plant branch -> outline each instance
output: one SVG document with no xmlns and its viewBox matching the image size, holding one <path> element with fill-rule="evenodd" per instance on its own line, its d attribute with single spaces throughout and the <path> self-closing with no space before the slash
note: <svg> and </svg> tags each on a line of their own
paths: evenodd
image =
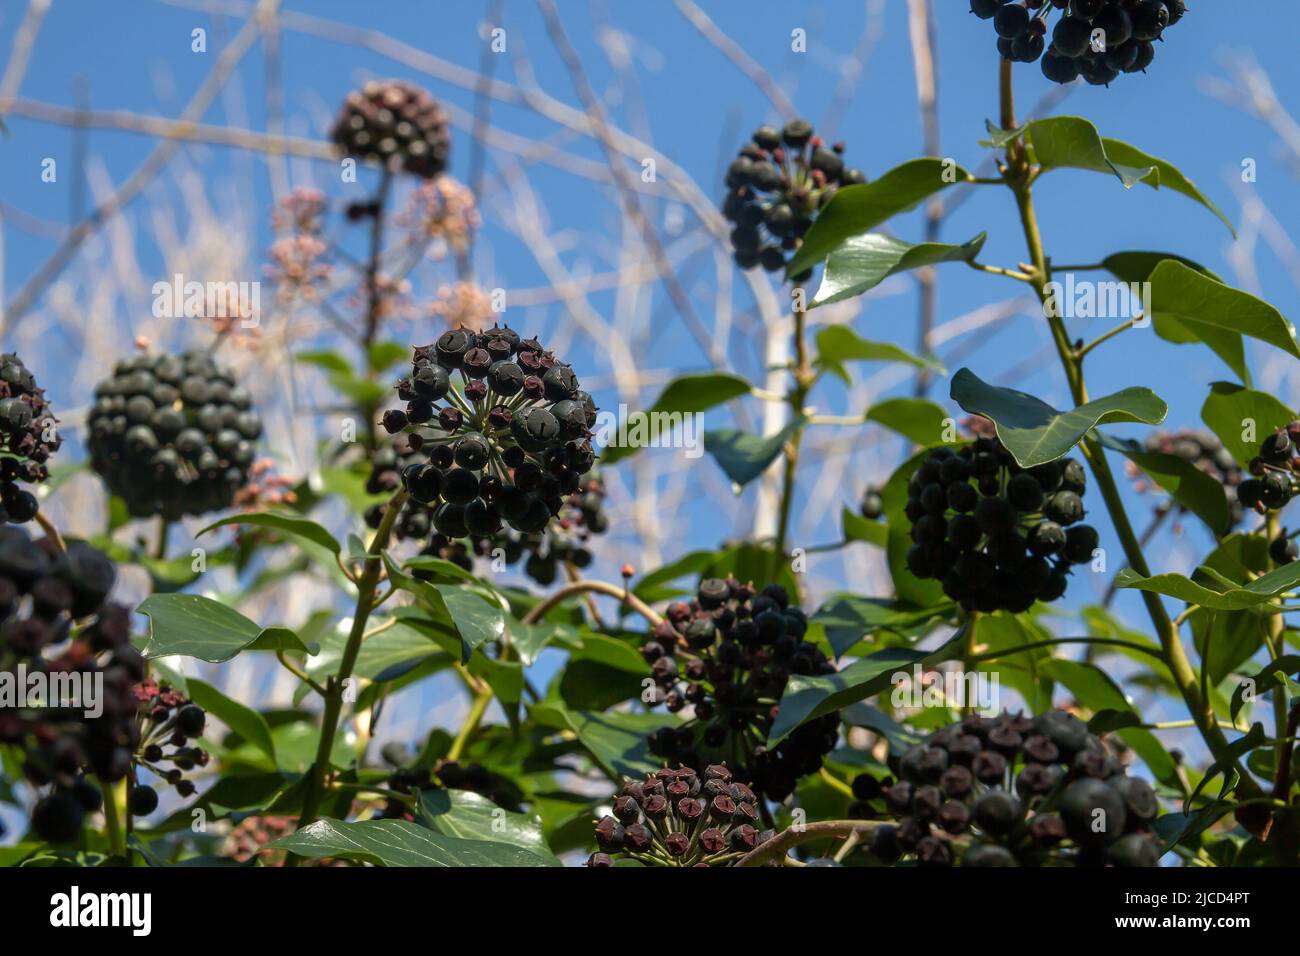
<svg viewBox="0 0 1300 956">
<path fill-rule="evenodd" d="M 804 843 L 824 839 L 847 839 L 853 835 L 860 839 L 873 833 L 876 829 L 888 824 L 884 821 L 825 821 L 805 824 L 785 830 L 740 858 L 736 863 L 736 867 L 755 867 L 778 861 L 792 848 Z"/>
<path fill-rule="evenodd" d="M 582 579 L 561 587 L 531 609 L 520 619 L 521 623 L 528 625 L 535 624 L 544 618 L 549 612 L 572 596 L 590 593 L 597 593 L 617 598 L 648 621 L 653 626 L 663 621 L 661 616 L 626 587 L 622 587 L 598 580 Z"/>
</svg>

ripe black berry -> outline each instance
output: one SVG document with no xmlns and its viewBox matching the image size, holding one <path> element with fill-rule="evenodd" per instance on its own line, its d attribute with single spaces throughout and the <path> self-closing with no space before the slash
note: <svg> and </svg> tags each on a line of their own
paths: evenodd
<svg viewBox="0 0 1300 956">
<path fill-rule="evenodd" d="M 1124 833 L 1127 817 L 1125 798 L 1105 782 L 1088 776 L 1070 783 L 1061 795 L 1060 812 L 1070 837 L 1082 847 L 1100 847 L 1112 842 Z"/>
<path fill-rule="evenodd" d="M 81 803 L 72 792 L 57 789 L 37 802 L 33 810 L 31 823 L 33 829 L 42 840 L 52 843 L 63 843 L 73 840 L 79 835 L 85 815 L 85 811 Z"/>
<path fill-rule="evenodd" d="M 1007 3 L 996 11 L 994 18 L 994 27 L 999 36 L 1006 39 L 1014 40 L 1029 30 L 1030 15 L 1026 7 L 1015 3 Z"/>
<path fill-rule="evenodd" d="M 157 792 L 150 786 L 142 784 L 132 788 L 128 798 L 128 804 L 131 814 L 135 816 L 147 816 L 155 811 L 159 804 L 159 798 Z"/>
<path fill-rule="evenodd" d="M 1292 563 L 1300 557 L 1300 547 L 1293 538 L 1284 535 L 1273 540 L 1269 544 L 1269 554 L 1273 561 L 1279 565 Z"/>
<path fill-rule="evenodd" d="M 176 726 L 186 737 L 197 737 L 201 735 L 204 729 L 206 721 L 206 714 L 203 709 L 193 704 L 187 704 L 178 711 L 176 717 Z"/>
<path fill-rule="evenodd" d="M 971 12 L 982 19 L 992 19 L 994 16 L 1007 0 L 970 0 Z"/>
</svg>

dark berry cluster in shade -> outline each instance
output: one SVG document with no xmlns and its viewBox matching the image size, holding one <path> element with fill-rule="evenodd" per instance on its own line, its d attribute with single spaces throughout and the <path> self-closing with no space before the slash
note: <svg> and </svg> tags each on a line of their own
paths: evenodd
<svg viewBox="0 0 1300 956">
<path fill-rule="evenodd" d="M 1215 434 L 1203 429 L 1180 429 L 1171 431 L 1159 430 L 1146 437 L 1143 444 L 1148 451 L 1176 456 L 1193 465 L 1222 484 L 1231 509 L 1232 525 L 1239 523 L 1245 512 L 1237 496 L 1237 488 L 1245 477 L 1244 472 Z M 1158 490 L 1158 486 L 1153 487 L 1149 480 L 1141 476 L 1139 469 L 1130 462 L 1129 473 L 1140 491 Z M 1186 510 L 1179 506 L 1180 511 Z"/>
<path fill-rule="evenodd" d="M 24 523 L 33 519 L 39 510 L 37 497 L 21 487 L 19 483 L 40 483 L 48 477 L 48 459 L 62 445 L 56 420 L 50 410 L 43 391 L 17 354 L 7 353 L 0 356 L 0 446 L 6 454 L 0 461 L 0 522 Z"/>
<path fill-rule="evenodd" d="M 943 446 L 932 451 L 909 481 L 906 515 L 911 522 L 912 546 L 905 559 L 914 576 L 941 580 L 945 594 L 968 610 L 988 612 L 1003 609 L 1018 613 L 1029 609 L 1035 600 L 1056 601 L 1066 592 L 1069 565 L 1090 562 L 1099 540 L 1095 529 L 1081 524 L 1086 474 L 1076 459 L 1062 459 L 1023 470 L 997 438 L 979 438 L 957 450 Z"/>
<path fill-rule="evenodd" d="M 34 541 L 15 526 L 0 528 L 0 670 L 15 675 L 45 673 L 52 696 L 71 680 L 80 692 L 98 693 L 97 681 L 102 681 L 102 694 L 95 700 L 51 699 L 43 706 L 0 709 L 0 743 L 14 746 L 23 756 L 23 774 L 32 786 L 48 789 L 35 805 L 31 824 L 37 836 L 52 843 L 73 840 L 80 831 L 86 813 L 97 810 L 102 796 L 82 775 L 90 772 L 106 783 L 121 780 L 128 774 L 138 736 L 132 687 L 144 674 L 144 660 L 130 644 L 130 610 L 107 600 L 116 579 L 116 568 L 105 555 L 84 542 L 70 541 L 63 552 L 47 539 Z"/>
<path fill-rule="evenodd" d="M 752 586 L 715 578 L 702 581 L 693 602 L 673 604 L 642 649 L 663 702 L 672 713 L 691 708 L 691 717 L 680 725 L 662 728 L 651 737 L 650 749 L 662 758 L 696 766 L 711 761 L 726 762 L 736 775 L 769 799 L 780 800 L 792 793 L 799 778 L 818 771 L 838 739 L 838 716 L 834 712 L 800 726 L 772 749 L 765 744 L 789 676 L 834 674 L 834 666 L 817 646 L 805 640 L 808 620 L 780 585 L 769 585 L 757 594 Z"/>
<path fill-rule="evenodd" d="M 972 716 L 934 733 L 896 759 L 899 779 L 883 789 L 874 777 L 859 777 L 852 787 L 866 809 L 878 804 L 899 822 L 874 830 L 869 850 L 880 862 L 893 863 L 905 856 L 923 866 L 952 866 L 959 856 L 962 866 L 1078 865 L 1083 866 L 1153 867 L 1158 864 L 1159 846 L 1149 831 L 1160 810 L 1155 791 L 1143 780 L 1128 776 L 1108 745 L 1074 715 L 1056 709 L 1033 718 L 1005 713 L 995 718 Z"/>
<path fill-rule="evenodd" d="M 117 364 L 111 377 L 97 385 L 87 421 L 91 466 L 134 517 L 160 516 L 168 520 L 229 508 L 237 491 L 248 483 L 263 425 L 248 390 L 204 352 L 192 351 L 181 354 L 140 355 Z"/>
<path fill-rule="evenodd" d="M 1260 444 L 1258 455 L 1250 461 L 1248 467 L 1251 477 L 1245 479 L 1237 486 L 1237 498 L 1241 506 L 1262 515 L 1285 507 L 1300 491 L 1300 419 L 1268 435 Z"/>
<path fill-rule="evenodd" d="M 374 162 L 425 178 L 437 177 L 446 169 L 450 148 L 450 135 L 444 111 L 428 92 L 412 84 L 396 80 L 369 82 L 360 90 L 349 94 L 331 133 L 331 140 L 346 155 Z"/>
<path fill-rule="evenodd" d="M 388 410 L 382 420 L 389 434 L 406 431 L 407 447 L 419 457 L 403 466 L 400 479 L 411 500 L 431 511 L 433 530 L 449 539 L 496 536 L 505 525 L 523 534 L 541 533 L 562 510 L 567 498 L 580 490 L 582 477 L 594 466 L 595 454 L 590 440 L 597 410 L 571 369 L 533 339 L 524 340 L 510 328 L 496 327 L 480 334 L 462 328 L 444 333 L 434 344 L 415 349 L 411 374 L 397 383 L 397 393 L 406 408 Z"/>
<path fill-rule="evenodd" d="M 423 790 L 447 789 L 473 792 L 512 812 L 519 812 L 522 808 L 523 794 L 513 781 L 477 763 L 462 764 L 452 760 L 438 760 L 430 766 L 411 760 L 408 748 L 399 742 L 391 742 L 384 747 L 382 753 L 385 760 L 395 768 L 387 781 L 388 788 L 399 794 L 415 794 Z M 411 808 L 401 799 L 390 799 L 377 817 L 391 819 L 415 819 Z"/>
<path fill-rule="evenodd" d="M 628 858 L 649 866 L 729 866 L 774 835 L 772 831 L 759 831 L 758 798 L 749 786 L 735 779 L 726 765 L 710 765 L 701 773 L 687 767 L 660 770 L 642 781 L 627 781 L 614 799 L 613 814 L 602 817 L 595 826 L 595 841 L 600 851 L 590 856 L 587 865 L 596 867 L 613 866 L 616 857 Z"/>
<path fill-rule="evenodd" d="M 1004 59 L 1020 62 L 1041 62 L 1042 73 L 1053 82 L 1066 84 L 1081 76 L 1091 85 L 1108 85 L 1123 73 L 1145 72 L 1155 58 L 1155 42 L 1162 40 L 1165 29 L 1179 21 L 1188 10 L 1184 0 L 1023 0 L 970 0 L 971 11 L 982 19 L 991 19 L 998 37 L 997 48 Z M 1049 22 L 1053 9 L 1061 13 L 1049 36 Z"/>
<path fill-rule="evenodd" d="M 180 690 L 148 678 L 134 689 L 140 721 L 140 739 L 136 760 L 137 768 L 147 769 L 161 781 L 174 788 L 183 799 L 193 796 L 196 791 L 195 784 L 185 774 L 209 764 L 210 754 L 191 742 L 201 736 L 206 724 L 206 711 L 191 702 Z M 150 784 L 137 782 L 130 792 L 128 805 L 133 815 L 146 816 L 157 808 L 159 799 L 156 789 Z"/>
<path fill-rule="evenodd" d="M 794 119 L 778 130 L 770 126 L 761 126 L 728 167 L 726 177 L 727 194 L 722 207 L 725 217 L 734 224 L 730 239 L 737 264 L 746 270 L 760 266 L 771 273 L 785 269 L 789 257 L 812 224 L 817 211 L 829 200 L 839 186 L 865 183 L 865 177 L 860 170 L 846 168 L 842 159 L 843 145 L 826 146 L 805 119 Z"/>
</svg>

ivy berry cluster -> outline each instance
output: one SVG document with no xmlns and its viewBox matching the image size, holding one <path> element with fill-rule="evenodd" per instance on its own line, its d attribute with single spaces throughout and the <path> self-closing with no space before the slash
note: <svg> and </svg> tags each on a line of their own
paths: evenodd
<svg viewBox="0 0 1300 956">
<path fill-rule="evenodd" d="M 184 774 L 209 764 L 210 756 L 207 751 L 190 743 L 202 735 L 206 724 L 206 712 L 177 689 L 149 678 L 135 688 L 140 724 L 140 741 L 136 761 L 139 766 L 146 768 L 171 787 L 184 799 L 196 793 L 195 784 Z M 136 783 L 129 795 L 129 807 L 133 815 L 145 816 L 153 812 L 159 804 L 158 792 L 150 784 Z"/>
<path fill-rule="evenodd" d="M 17 354 L 0 354 L 0 445 L 7 454 L 0 461 L 0 522 L 25 523 L 36 517 L 40 507 L 35 495 L 21 487 L 19 483 L 37 484 L 49 477 L 47 461 L 61 444 L 56 420 L 50 410 L 44 393 Z"/>
<path fill-rule="evenodd" d="M 600 850 L 589 858 L 586 865 L 596 867 L 614 866 L 616 857 L 631 859 L 650 866 L 728 866 L 775 835 L 773 831 L 756 829 L 759 818 L 756 795 L 747 785 L 734 779 L 727 766 L 710 764 L 702 773 L 690 768 L 663 769 L 647 777 L 644 782 L 627 780 L 614 801 L 613 814 L 602 817 L 595 826 L 595 841 Z"/>
<path fill-rule="evenodd" d="M 1084 516 L 1082 497 L 1086 489 L 1086 473 L 1077 459 L 1061 459 L 1024 470 L 997 438 L 981 437 L 957 450 L 944 446 L 932 450 L 909 481 L 906 514 L 913 544 L 906 556 L 907 567 L 917 578 L 941 580 L 944 593 L 967 610 L 989 612 L 1002 609 L 1017 613 L 1028 610 L 1037 599 L 1048 603 L 1065 595 L 1070 565 L 1090 562 L 1100 539 L 1094 528 L 1079 523 Z"/>
<path fill-rule="evenodd" d="M 428 92 L 415 85 L 396 80 L 368 82 L 363 88 L 348 95 L 331 133 L 331 141 L 345 154 L 425 178 L 433 178 L 445 171 L 450 151 L 450 134 L 444 111 Z"/>
<path fill-rule="evenodd" d="M 833 713 L 805 723 L 770 750 L 765 743 L 790 674 L 823 675 L 834 673 L 834 665 L 817 646 L 805 640 L 808 626 L 806 615 L 790 602 L 789 594 L 780 585 L 769 585 L 759 592 L 734 580 L 710 579 L 702 581 L 692 602 L 675 602 L 641 649 L 666 708 L 675 713 L 691 707 L 691 717 L 681 725 L 661 728 L 650 739 L 650 750 L 662 758 L 696 766 L 710 761 L 725 762 L 767 798 L 781 801 L 793 791 L 799 777 L 820 771 L 824 756 L 834 748 L 838 735 L 838 716 Z"/>
<path fill-rule="evenodd" d="M 103 795 L 83 776 L 89 772 L 108 784 L 127 777 L 138 735 L 132 686 L 144 676 L 144 660 L 130 643 L 130 610 L 107 600 L 116 580 L 116 567 L 102 552 L 83 542 L 70 542 L 62 552 L 50 539 L 32 540 L 21 528 L 0 526 L 0 671 L 46 675 L 52 696 L 61 685 L 85 688 L 88 679 L 102 678 L 102 694 L 97 701 L 53 699 L 0 710 L 0 744 L 13 745 L 23 756 L 23 775 L 34 787 L 50 789 L 37 801 L 32 818 L 33 831 L 45 841 L 60 843 L 75 839 L 87 813 L 98 809 Z M 92 705 L 99 715 L 90 716 Z"/>
<path fill-rule="evenodd" d="M 1300 420 L 1296 420 L 1267 436 L 1260 444 L 1257 455 L 1247 464 L 1251 477 L 1242 481 L 1237 490 L 1237 497 L 1242 506 L 1261 514 L 1282 509 L 1300 492 L 1300 452 L 1296 449 L 1300 440 Z"/>
<path fill-rule="evenodd" d="M 449 539 L 494 536 L 506 525 L 523 534 L 540 533 L 562 509 L 567 497 L 579 491 L 582 477 L 594 466 L 595 454 L 590 440 L 597 410 L 571 369 L 533 339 L 525 340 L 510 328 L 496 327 L 480 334 L 461 328 L 446 332 L 433 344 L 415 349 L 410 375 L 397 383 L 397 394 L 406 408 L 388 410 L 382 424 L 390 434 L 406 431 L 408 446 L 425 459 L 405 465 L 400 478 L 411 500 L 432 510 L 432 528 Z"/>
<path fill-rule="evenodd" d="M 728 191 L 722 207 L 725 217 L 735 225 L 730 236 L 735 261 L 743 270 L 761 267 L 769 272 L 781 272 L 820 208 L 826 204 L 839 186 L 861 184 L 867 180 L 861 170 L 846 168 L 842 158 L 843 144 L 825 145 L 806 119 L 793 119 L 780 130 L 768 125 L 761 126 L 728 167 L 725 180 Z M 807 274 L 794 280 L 805 281 Z"/>
<path fill-rule="evenodd" d="M 117 364 L 111 377 L 97 384 L 87 422 L 92 469 L 102 478 L 111 493 L 123 499 L 131 516 L 142 518 L 157 515 L 169 521 L 229 508 L 238 490 L 248 484 L 256 456 L 256 443 L 262 434 L 262 421 L 252 405 L 252 394 L 205 352 L 189 351 L 182 354 L 143 354 Z"/>
<path fill-rule="evenodd" d="M 1088 731 L 1087 725 L 1069 712 L 1054 710 L 1033 718 L 1005 713 L 993 719 L 974 715 L 937 731 L 897 759 L 898 781 L 882 791 L 885 809 L 899 821 L 874 830 L 869 852 L 883 863 L 892 863 L 907 855 L 923 866 L 952 866 L 960 845 L 962 866 L 1076 865 L 1083 866 L 1155 867 L 1160 848 L 1148 833 L 1160 810 L 1155 791 L 1143 780 L 1129 776 L 1103 740 Z M 868 789 L 855 783 L 855 791 Z"/>
<path fill-rule="evenodd" d="M 1091 85 L 1108 85 L 1124 73 L 1144 72 L 1155 59 L 1155 42 L 1163 39 L 1164 30 L 1181 20 L 1187 10 L 1185 0 L 1025 0 L 1016 3 L 1007 0 L 970 0 L 971 11 L 980 18 L 992 20 L 998 37 L 997 48 L 1003 59 L 1029 63 L 1041 61 L 1042 73 L 1050 80 L 1064 85 L 1081 76 Z M 1048 17 L 1054 8 L 1062 12 L 1047 41 Z"/>
</svg>

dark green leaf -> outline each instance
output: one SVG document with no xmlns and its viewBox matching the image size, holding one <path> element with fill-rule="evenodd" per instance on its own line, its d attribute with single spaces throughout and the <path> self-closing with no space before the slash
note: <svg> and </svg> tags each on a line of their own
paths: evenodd
<svg viewBox="0 0 1300 956">
<path fill-rule="evenodd" d="M 420 792 L 419 805 L 422 817 L 433 829 L 445 835 L 463 839 L 502 843 L 518 847 L 547 860 L 555 860 L 543 837 L 540 817 L 507 811 L 485 797 L 471 791 L 447 789 L 425 789 Z"/>
<path fill-rule="evenodd" d="M 259 713 L 231 699 L 211 685 L 191 677 L 186 680 L 187 693 L 190 700 L 226 725 L 231 730 L 255 746 L 275 764 L 276 756 L 270 729 L 264 717 Z"/>
<path fill-rule="evenodd" d="M 704 437 L 705 447 L 733 483 L 742 487 L 761 475 L 782 452 L 785 444 L 795 432 L 803 426 L 804 420 L 801 415 L 773 435 L 766 437 L 731 429 L 706 431 Z"/>
<path fill-rule="evenodd" d="M 1218 275 L 1198 263 L 1176 254 L 1151 251 L 1126 251 L 1113 254 L 1102 261 L 1102 265 L 1115 276 L 1125 282 L 1138 283 L 1148 281 L 1158 265 L 1165 260 L 1174 260 L 1219 282 L 1223 281 Z"/>
<path fill-rule="evenodd" d="M 812 308 L 861 295 L 878 285 L 890 276 L 901 272 L 948 262 L 973 261 L 982 249 L 987 237 L 984 232 L 961 245 L 930 242 L 913 245 L 889 236 L 870 232 L 845 239 L 829 252 L 819 287 L 812 301 Z"/>
<path fill-rule="evenodd" d="M 404 820 L 369 820 L 351 823 L 326 818 L 266 845 L 271 848 L 288 850 L 309 859 L 342 858 L 384 866 L 421 867 L 462 867 L 469 866 L 514 867 L 555 866 L 558 862 L 508 843 L 452 837 Z"/>
<path fill-rule="evenodd" d="M 718 405 L 743 397 L 751 391 L 751 384 L 739 375 L 723 372 L 699 372 L 679 376 L 667 385 L 654 404 L 644 415 L 648 417 L 659 415 L 683 415 L 703 412 Z M 611 464 L 628 457 L 640 450 L 640 443 L 602 447 L 600 454 L 602 464 Z"/>
<path fill-rule="evenodd" d="M 486 642 L 498 640 L 505 631 L 505 617 L 503 611 L 474 592 L 462 586 L 433 584 L 416 579 L 404 573 L 385 552 L 383 559 L 393 585 L 408 591 L 427 604 L 436 614 L 452 624 L 462 641 L 462 663 L 468 662 L 473 650 Z"/>
<path fill-rule="evenodd" d="M 887 523 L 881 519 L 874 520 L 866 518 L 846 506 L 842 510 L 842 522 L 845 541 L 865 541 L 883 549 L 887 547 L 889 531 Z"/>
<path fill-rule="evenodd" d="M 1182 457 L 1171 454 L 1148 451 L 1141 445 L 1130 440 L 1119 439 L 1099 433 L 1099 439 L 1104 446 L 1122 453 L 1150 477 L 1180 505 L 1200 517 L 1217 538 L 1227 532 L 1232 522 L 1232 512 L 1221 482 Z"/>
<path fill-rule="evenodd" d="M 1188 603 L 1215 610 L 1240 610 L 1263 605 L 1300 583 L 1300 561 L 1276 569 L 1242 586 L 1235 586 L 1214 572 L 1208 573 L 1203 579 L 1206 583 L 1198 583 L 1182 575 L 1172 573 L 1160 574 L 1145 578 L 1129 568 L 1122 569 L 1116 576 L 1117 586 L 1166 595 Z M 1211 572 L 1202 566 L 1202 571 Z"/>
<path fill-rule="evenodd" d="M 951 417 L 940 405 L 927 399 L 899 397 L 882 400 L 869 407 L 864 420 L 879 424 L 909 439 L 919 445 L 930 447 L 943 443 L 943 435 Z"/>
<path fill-rule="evenodd" d="M 949 603 L 928 607 L 919 607 L 900 601 L 844 595 L 836 595 L 826 601 L 812 616 L 811 621 L 824 627 L 828 641 L 836 656 L 840 656 L 865 638 L 883 630 L 907 637 L 923 632 L 952 613 L 954 607 Z"/>
<path fill-rule="evenodd" d="M 137 609 L 150 619 L 149 634 L 143 652 L 149 658 L 177 655 L 193 657 L 213 663 L 227 662 L 243 650 L 290 650 L 308 652 L 307 646 L 289 629 L 280 627 L 262 628 L 229 606 L 203 596 L 187 594 L 154 594 L 146 598 Z"/>
<path fill-rule="evenodd" d="M 337 556 L 341 550 L 341 545 L 325 528 L 313 521 L 294 515 L 265 512 L 252 512 L 232 515 L 209 524 L 197 533 L 196 537 L 223 526 L 246 524 L 274 529 L 294 537 L 304 539 L 327 549 Z"/>
<path fill-rule="evenodd" d="M 930 196 L 956 183 L 970 180 L 970 174 L 959 166 L 938 158 L 923 158 L 910 161 L 887 172 L 873 182 L 840 188 L 818 215 L 796 254 L 787 265 L 786 276 L 798 275 L 828 256 L 845 239 L 866 233 L 894 215 L 913 208 Z"/>
<path fill-rule="evenodd" d="M 968 413 L 986 416 L 995 423 L 998 436 L 1022 467 L 1029 467 L 1058 459 L 1066 454 L 1096 425 L 1107 422 L 1138 422 L 1156 424 L 1164 421 L 1168 405 L 1149 389 L 1135 386 L 1093 401 L 1067 412 L 1058 411 L 1036 397 L 1017 390 L 994 386 L 984 382 L 968 369 L 963 368 L 952 378 L 951 397 Z"/>
<path fill-rule="evenodd" d="M 1236 461 L 1245 468 L 1258 453 L 1261 442 L 1273 431 L 1284 427 L 1296 417 L 1292 411 L 1271 395 L 1228 382 L 1216 382 L 1211 386 L 1211 390 L 1201 410 L 1202 419 L 1220 440 Z"/>
</svg>

